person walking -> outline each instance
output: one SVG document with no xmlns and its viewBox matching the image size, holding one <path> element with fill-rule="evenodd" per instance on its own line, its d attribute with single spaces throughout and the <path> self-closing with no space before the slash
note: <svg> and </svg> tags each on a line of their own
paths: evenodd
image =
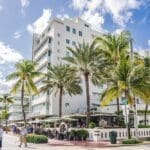
<svg viewBox="0 0 150 150">
<path fill-rule="evenodd" d="M 22 127 L 20 133 L 20 143 L 19 147 L 21 147 L 24 142 L 25 147 L 27 147 L 27 140 L 26 142 L 27 131 L 25 127 Z"/>
<path fill-rule="evenodd" d="M 0 127 L 0 150 L 2 149 L 2 140 L 3 132 L 3 128 L 1 124 Z"/>
</svg>

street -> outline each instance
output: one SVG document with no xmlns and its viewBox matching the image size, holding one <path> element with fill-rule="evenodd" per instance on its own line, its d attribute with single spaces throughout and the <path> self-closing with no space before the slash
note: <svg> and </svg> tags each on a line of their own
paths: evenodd
<svg viewBox="0 0 150 150">
<path fill-rule="evenodd" d="M 3 146 L 2 150 L 71 150 L 69 149 L 74 150 L 78 150 L 76 149 L 81 150 L 150 150 L 150 145 L 143 145 L 123 147 L 116 147 L 102 148 L 98 148 L 82 147 L 68 145 L 64 146 L 54 146 L 46 144 L 28 144 L 28 147 L 26 148 L 22 146 L 22 148 L 20 148 L 18 147 L 19 143 L 19 138 L 16 137 L 8 134 L 4 134 L 3 139 Z"/>
</svg>

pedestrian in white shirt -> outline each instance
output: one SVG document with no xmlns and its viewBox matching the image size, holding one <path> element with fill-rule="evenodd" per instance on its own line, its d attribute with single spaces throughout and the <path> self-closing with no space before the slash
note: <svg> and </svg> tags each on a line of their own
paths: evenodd
<svg viewBox="0 0 150 150">
<path fill-rule="evenodd" d="M 25 147 L 27 147 L 27 140 L 26 142 L 27 131 L 25 127 L 22 127 L 20 133 L 20 143 L 19 147 L 21 147 L 24 142 Z"/>
<path fill-rule="evenodd" d="M 2 146 L 2 140 L 3 132 L 3 128 L 1 124 L 0 126 L 0 150 L 1 150 Z"/>
</svg>

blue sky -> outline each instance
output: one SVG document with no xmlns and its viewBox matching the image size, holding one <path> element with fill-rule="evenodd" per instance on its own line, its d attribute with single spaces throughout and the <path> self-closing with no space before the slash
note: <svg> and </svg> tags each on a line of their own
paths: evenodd
<svg viewBox="0 0 150 150">
<path fill-rule="evenodd" d="M 9 73 L 14 70 L 14 64 L 23 58 L 31 58 L 32 38 L 32 32 L 40 33 L 44 29 L 47 24 L 47 21 L 54 17 L 65 18 L 65 17 L 70 18 L 74 17 L 79 16 L 84 19 L 91 23 L 93 28 L 102 32 L 109 32 L 118 33 L 123 30 L 126 29 L 130 31 L 134 39 L 134 49 L 141 50 L 150 49 L 150 0 L 0 0 L 0 69 L 0 93 L 6 91 L 10 87 L 12 83 L 10 81 L 9 83 L 5 81 L 5 76 Z"/>
</svg>

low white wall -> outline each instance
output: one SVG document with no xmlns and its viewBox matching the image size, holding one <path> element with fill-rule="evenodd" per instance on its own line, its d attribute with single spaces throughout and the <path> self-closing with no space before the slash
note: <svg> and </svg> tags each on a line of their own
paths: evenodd
<svg viewBox="0 0 150 150">
<path fill-rule="evenodd" d="M 119 128 L 115 129 L 116 128 L 112 129 L 114 128 L 110 129 L 87 129 L 89 132 L 89 140 L 94 141 L 98 141 L 107 140 L 111 139 L 109 137 L 109 132 L 112 131 L 116 131 L 117 133 L 117 138 L 118 140 L 123 139 L 127 139 L 128 137 L 127 133 L 127 129 L 123 128 Z M 138 129 L 139 137 L 150 137 L 150 128 L 140 128 Z M 131 129 L 131 135 L 133 139 L 135 136 L 135 129 Z"/>
</svg>

